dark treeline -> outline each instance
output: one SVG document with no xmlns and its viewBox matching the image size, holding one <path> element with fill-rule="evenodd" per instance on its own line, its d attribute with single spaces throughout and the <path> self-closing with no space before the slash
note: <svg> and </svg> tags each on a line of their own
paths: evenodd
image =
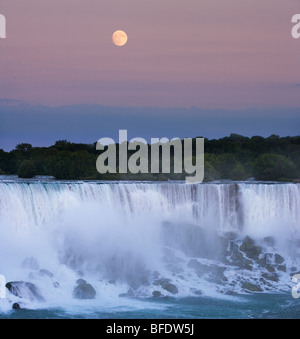
<svg viewBox="0 0 300 339">
<path fill-rule="evenodd" d="M 274 135 L 267 138 L 256 136 L 250 138 L 231 133 L 229 137 L 211 140 L 205 139 L 205 181 L 225 179 L 242 180 L 253 177 L 257 180 L 274 181 L 289 181 L 300 178 L 300 136 L 292 137 L 281 137 Z M 33 147 L 29 144 L 20 144 L 10 152 L 0 151 L 0 174 L 13 174 L 23 178 L 31 178 L 37 175 L 52 176 L 58 179 L 77 180 L 180 180 L 185 178 L 186 174 L 111 174 L 100 175 L 96 169 L 96 161 L 101 152 L 96 150 L 96 144 L 77 144 L 62 140 L 49 147 Z M 128 151 L 128 159 L 132 154 L 136 151 Z"/>
</svg>

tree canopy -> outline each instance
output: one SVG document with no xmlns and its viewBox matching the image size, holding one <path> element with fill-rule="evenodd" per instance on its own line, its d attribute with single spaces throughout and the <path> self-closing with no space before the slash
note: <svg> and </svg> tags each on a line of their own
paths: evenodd
<svg viewBox="0 0 300 339">
<path fill-rule="evenodd" d="M 272 181 L 289 181 L 300 178 L 300 136 L 292 137 L 280 137 L 275 135 L 265 138 L 260 136 L 246 137 L 236 134 L 219 139 L 205 139 L 205 181 L 225 179 L 236 180 L 244 180 L 253 176 L 256 180 Z M 96 161 L 101 152 L 96 150 L 96 144 L 77 144 L 64 140 L 60 140 L 50 147 L 34 147 L 30 144 L 18 144 L 14 150 L 7 152 L 0 149 L 0 174 L 16 174 L 23 178 L 29 178 L 39 175 L 49 175 L 57 179 L 78 180 L 183 180 L 187 174 L 174 174 L 171 169 L 171 174 L 160 173 L 156 174 L 122 174 L 118 173 L 112 174 L 99 174 L 96 169 Z M 132 156 L 133 151 L 128 151 L 128 157 Z M 117 144 L 117 160 L 119 150 Z M 149 169 L 152 162 L 149 161 Z"/>
</svg>

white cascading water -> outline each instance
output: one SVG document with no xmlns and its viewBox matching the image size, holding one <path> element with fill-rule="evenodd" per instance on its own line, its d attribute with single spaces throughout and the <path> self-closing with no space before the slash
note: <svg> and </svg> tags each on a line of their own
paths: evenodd
<svg viewBox="0 0 300 339">
<path fill-rule="evenodd" d="M 179 289 L 179 295 L 189 295 L 190 291 L 200 287 L 209 293 L 212 284 L 194 277 L 187 264 L 190 258 L 201 257 L 208 264 L 212 264 L 217 259 L 210 253 L 219 251 L 211 240 L 215 234 L 221 235 L 234 231 L 241 240 L 247 235 L 259 241 L 265 237 L 277 238 L 281 253 L 289 252 L 291 240 L 299 239 L 300 225 L 300 184 L 262 184 L 255 183 L 186 185 L 182 183 L 137 183 L 35 182 L 0 182 L 0 274 L 4 275 L 7 281 L 26 280 L 30 279 L 39 285 L 49 305 L 56 305 L 58 300 L 71 303 L 74 281 L 83 274 L 93 282 L 97 292 L 102 298 L 112 298 L 127 291 L 128 287 L 139 290 L 140 295 L 152 294 L 153 288 L 151 282 L 154 274 L 171 279 Z M 60 283 L 60 289 L 51 290 L 47 281 L 21 267 L 24 258 L 35 257 L 41 268 L 46 268 L 54 274 L 54 280 Z M 204 232 L 206 245 L 202 241 L 199 247 L 204 246 L 202 253 L 195 241 L 199 235 L 199 229 Z M 293 253 L 293 264 L 299 260 L 297 253 Z"/>
</svg>

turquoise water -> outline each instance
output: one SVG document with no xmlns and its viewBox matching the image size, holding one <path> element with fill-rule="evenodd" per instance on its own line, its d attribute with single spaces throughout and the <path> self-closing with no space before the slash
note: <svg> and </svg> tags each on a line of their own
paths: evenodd
<svg viewBox="0 0 300 339">
<path fill-rule="evenodd" d="M 118 311 L 117 309 L 113 312 L 102 311 L 96 308 L 91 308 L 81 313 L 77 312 L 67 311 L 64 309 L 54 308 L 35 310 L 13 310 L 6 313 L 0 314 L 0 319 L 300 319 L 300 299 L 293 299 L 291 294 L 261 294 L 245 295 L 231 298 L 227 300 L 205 297 L 192 297 L 179 299 L 171 298 L 159 299 L 161 300 L 153 299 L 141 300 L 145 305 L 145 309 L 122 311 Z M 158 309 L 152 308 L 157 305 Z"/>
</svg>

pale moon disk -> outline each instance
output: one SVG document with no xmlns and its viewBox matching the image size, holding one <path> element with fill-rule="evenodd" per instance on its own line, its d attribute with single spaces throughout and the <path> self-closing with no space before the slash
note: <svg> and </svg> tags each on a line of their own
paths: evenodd
<svg viewBox="0 0 300 339">
<path fill-rule="evenodd" d="M 127 35 L 124 31 L 120 30 L 118 30 L 114 32 L 112 38 L 113 42 L 115 45 L 120 47 L 125 45 L 126 44 L 128 39 Z"/>
</svg>

